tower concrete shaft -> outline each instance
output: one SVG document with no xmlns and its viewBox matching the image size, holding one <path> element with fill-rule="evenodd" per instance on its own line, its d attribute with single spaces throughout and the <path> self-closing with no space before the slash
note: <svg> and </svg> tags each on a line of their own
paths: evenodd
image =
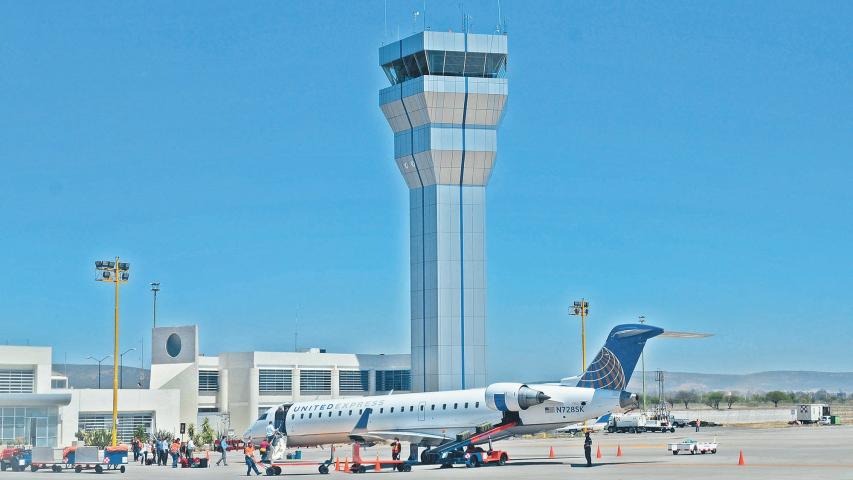
<svg viewBox="0 0 853 480">
<path fill-rule="evenodd" d="M 486 386 L 486 290 L 485 191 L 496 157 L 496 134 L 507 96 L 507 36 L 426 31 L 380 48 L 380 62 L 392 86 L 380 90 L 380 106 L 395 135 L 395 160 L 410 190 L 411 326 L 412 391 L 433 391 Z"/>
</svg>

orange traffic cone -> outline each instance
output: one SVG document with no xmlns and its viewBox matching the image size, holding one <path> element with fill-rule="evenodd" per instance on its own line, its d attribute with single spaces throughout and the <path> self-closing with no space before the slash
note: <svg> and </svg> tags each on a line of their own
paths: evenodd
<svg viewBox="0 0 853 480">
<path fill-rule="evenodd" d="M 553 447 L 554 446 L 550 447 L 549 457 L 550 459 L 554 459 L 556 456 L 555 457 L 555 452 Z"/>
<path fill-rule="evenodd" d="M 340 466 L 339 457 L 336 457 L 335 460 L 335 471 L 340 471 Z"/>
<path fill-rule="evenodd" d="M 345 457 L 344 468 L 343 472 L 344 471 L 346 473 L 350 473 L 350 469 L 348 457 Z"/>
<path fill-rule="evenodd" d="M 620 445 L 618 446 L 617 447 L 617 451 L 616 455 L 617 457 L 621 457 L 623 454 L 622 455 L 621 445 Z"/>
<path fill-rule="evenodd" d="M 739 466 L 744 466 L 745 464 L 743 452 L 741 449 L 740 451 L 738 463 Z"/>
<path fill-rule="evenodd" d="M 381 464 L 378 453 L 377 455 L 374 469 L 375 472 L 380 472 L 382 471 Z"/>
<path fill-rule="evenodd" d="M 599 446 L 597 449 L 596 457 L 597 459 L 601 459 L 602 458 L 602 454 Z"/>
</svg>

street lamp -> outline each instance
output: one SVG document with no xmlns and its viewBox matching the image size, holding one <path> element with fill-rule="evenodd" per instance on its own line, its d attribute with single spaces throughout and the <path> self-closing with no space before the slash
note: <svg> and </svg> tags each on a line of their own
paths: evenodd
<svg viewBox="0 0 853 480">
<path fill-rule="evenodd" d="M 123 356 L 128 353 L 137 350 L 134 348 L 130 348 L 120 354 L 120 368 L 119 366 L 120 373 L 119 388 L 123 388 Z"/>
<path fill-rule="evenodd" d="M 157 294 L 160 290 L 160 282 L 153 282 L 150 284 L 153 295 L 153 327 L 156 328 L 156 308 Z"/>
<path fill-rule="evenodd" d="M 117 445 L 118 386 L 119 339 L 119 285 L 125 283 L 129 280 L 129 263 L 121 263 L 118 256 L 113 261 L 96 261 L 95 264 L 97 270 L 101 272 L 101 277 L 96 279 L 97 281 L 114 283 L 115 289 L 114 316 L 114 349 L 113 402 L 112 429 L 112 434 L 111 443 L 113 447 Z"/>
<path fill-rule="evenodd" d="M 575 301 L 571 307 L 569 307 L 569 315 L 581 316 L 582 332 L 582 367 L 581 371 L 582 375 L 586 368 L 585 339 L 585 318 L 589 313 L 588 306 L 588 302 L 583 299 L 580 301 Z"/>
<path fill-rule="evenodd" d="M 86 358 L 91 359 L 96 362 L 98 363 L 98 389 L 101 389 L 101 365 L 103 361 L 110 357 L 110 355 L 107 355 L 100 359 L 95 358 L 95 357 L 90 355 Z"/>
<path fill-rule="evenodd" d="M 642 374 L 642 408 L 645 413 L 646 405 L 645 379 L 646 375 L 644 360 L 644 353 L 641 349 Z M 640 315 L 638 319 L 640 324 L 644 324 L 647 318 L 643 315 Z"/>
</svg>

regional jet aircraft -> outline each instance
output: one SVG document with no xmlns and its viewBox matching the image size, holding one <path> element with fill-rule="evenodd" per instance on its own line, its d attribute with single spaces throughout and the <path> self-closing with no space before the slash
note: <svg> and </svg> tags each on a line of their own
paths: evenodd
<svg viewBox="0 0 853 480">
<path fill-rule="evenodd" d="M 549 431 L 601 416 L 618 407 L 625 407 L 633 403 L 635 396 L 625 390 L 647 339 L 664 333 L 660 328 L 643 324 L 624 324 L 612 329 L 604 346 L 580 378 L 572 377 L 553 384 L 494 383 L 485 388 L 450 391 L 415 393 L 290 403 L 268 409 L 246 432 L 245 437 L 257 441 L 265 437 L 267 424 L 271 421 L 290 448 L 352 443 L 373 444 L 397 439 L 436 450 L 452 444 L 459 438 L 466 438 L 467 444 L 480 444 L 517 435 Z"/>
</svg>

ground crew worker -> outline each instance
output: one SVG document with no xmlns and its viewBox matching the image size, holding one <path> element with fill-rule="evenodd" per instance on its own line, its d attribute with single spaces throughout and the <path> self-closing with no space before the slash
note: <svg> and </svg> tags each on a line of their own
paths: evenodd
<svg viewBox="0 0 853 480">
<path fill-rule="evenodd" d="M 591 452 L 592 442 L 589 431 L 586 434 L 584 441 L 584 452 L 587 463 L 587 467 L 592 467 Z"/>
<path fill-rule="evenodd" d="M 216 463 L 217 467 L 222 462 L 226 467 L 227 465 L 226 453 L 228 448 L 227 440 L 226 436 L 223 435 L 219 441 L 219 445 L 221 453 L 221 457 Z"/>
<path fill-rule="evenodd" d="M 394 440 L 391 445 L 392 451 L 392 460 L 398 461 L 400 458 L 401 448 L 401 444 L 400 439 L 395 437 Z"/>
<path fill-rule="evenodd" d="M 252 470 L 254 470 L 257 475 L 262 475 L 258 469 L 254 459 L 254 448 L 253 444 L 250 440 L 244 448 L 244 452 L 245 460 L 247 467 L 247 471 L 246 476 L 250 476 Z"/>
<path fill-rule="evenodd" d="M 700 430 L 700 421 L 697 417 L 697 419 L 695 423 L 695 432 L 699 432 Z"/>
<path fill-rule="evenodd" d="M 175 438 L 172 443 L 170 447 L 170 452 L 172 457 L 173 463 L 172 468 L 178 468 L 178 463 L 181 445 L 180 439 Z"/>
</svg>

